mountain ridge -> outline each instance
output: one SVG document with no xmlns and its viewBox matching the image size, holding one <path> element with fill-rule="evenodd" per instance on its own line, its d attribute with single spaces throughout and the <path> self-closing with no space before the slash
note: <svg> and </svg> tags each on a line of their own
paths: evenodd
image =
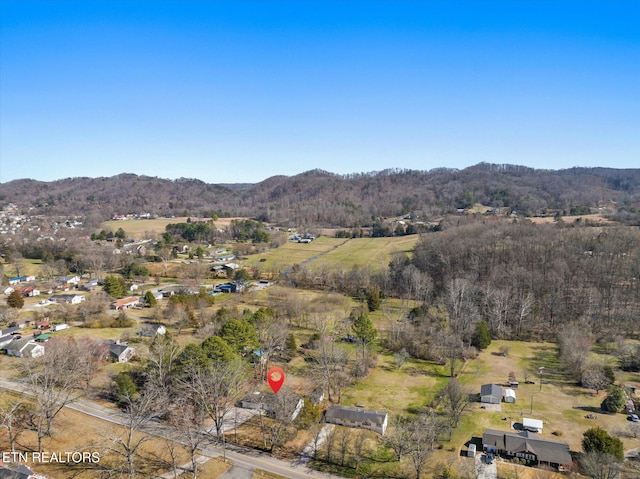
<svg viewBox="0 0 640 479">
<path fill-rule="evenodd" d="M 463 169 L 437 168 L 432 170 L 388 169 L 380 171 L 345 174 L 337 174 L 317 169 L 291 176 L 275 175 L 257 183 L 219 184 L 207 183 L 196 178 L 165 179 L 157 177 L 124 173 L 110 177 L 73 177 L 47 182 L 30 179 L 14 180 L 1 184 L 0 203 L 13 203 L 22 208 L 32 208 L 39 214 L 92 216 L 103 219 L 113 215 L 144 212 L 167 216 L 251 216 L 262 220 L 284 224 L 324 225 L 355 227 L 371 224 L 378 217 L 389 217 L 409 214 L 426 219 L 458 211 L 477 203 L 492 207 L 512 209 L 523 216 L 547 214 L 556 210 L 566 214 L 578 208 L 582 211 L 605 208 L 610 212 L 629 211 L 633 214 L 640 205 L 640 169 L 620 169 L 605 167 L 577 167 L 560 170 L 544 170 L 515 165 L 480 163 Z"/>
</svg>

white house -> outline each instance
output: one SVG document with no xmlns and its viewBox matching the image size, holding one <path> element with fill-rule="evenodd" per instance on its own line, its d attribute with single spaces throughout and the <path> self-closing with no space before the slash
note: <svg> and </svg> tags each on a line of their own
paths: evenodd
<svg viewBox="0 0 640 479">
<path fill-rule="evenodd" d="M 50 298 L 50 301 L 59 304 L 63 303 L 68 304 L 79 304 L 85 300 L 85 296 L 76 294 L 61 294 L 59 295 L 55 295 Z"/>
<path fill-rule="evenodd" d="M 140 297 L 137 296 L 133 297 L 128 297 L 116 300 L 111 305 L 113 309 L 118 310 L 123 310 L 138 306 L 140 303 Z"/>
<path fill-rule="evenodd" d="M 80 277 L 76 275 L 71 275 L 69 276 L 62 276 L 58 277 L 58 282 L 59 282 L 63 284 L 71 284 L 76 285 L 80 282 Z"/>
</svg>

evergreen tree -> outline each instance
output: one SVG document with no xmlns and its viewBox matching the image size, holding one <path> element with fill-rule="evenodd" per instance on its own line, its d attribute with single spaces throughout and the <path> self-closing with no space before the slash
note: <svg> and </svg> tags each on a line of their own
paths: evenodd
<svg viewBox="0 0 640 479">
<path fill-rule="evenodd" d="M 7 305 L 11 307 L 11 308 L 20 309 L 24 306 L 24 299 L 19 291 L 15 290 L 11 292 L 7 299 Z"/>
<path fill-rule="evenodd" d="M 126 293 L 126 284 L 123 278 L 113 275 L 107 275 L 104 280 L 103 288 L 106 293 L 110 296 L 116 298 L 124 296 Z"/>
<path fill-rule="evenodd" d="M 583 439 L 582 443 L 583 449 L 586 453 L 594 452 L 608 454 L 620 461 L 624 461 L 624 447 L 622 441 L 618 438 L 611 436 L 603 429 L 597 427 L 587 430 L 583 435 Z"/>
<path fill-rule="evenodd" d="M 293 333 L 290 333 L 287 337 L 286 339 L 285 346 L 286 351 L 288 352 L 290 356 L 294 357 L 297 351 L 297 344 L 296 339 Z"/>
<path fill-rule="evenodd" d="M 146 305 L 150 307 L 157 305 L 157 301 L 152 291 L 147 291 L 144 296 L 144 300 Z"/>
<path fill-rule="evenodd" d="M 491 338 L 488 326 L 485 321 L 482 321 L 477 324 L 471 344 L 475 347 L 480 350 L 486 349 L 491 343 Z"/>
<path fill-rule="evenodd" d="M 623 411 L 626 403 L 626 396 L 624 392 L 621 387 L 615 386 L 610 386 L 607 396 L 601 404 L 601 408 L 602 410 L 614 413 L 619 413 Z"/>
</svg>

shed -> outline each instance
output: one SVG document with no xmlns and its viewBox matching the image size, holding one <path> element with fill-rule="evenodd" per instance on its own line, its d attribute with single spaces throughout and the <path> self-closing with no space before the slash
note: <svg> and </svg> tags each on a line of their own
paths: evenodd
<svg viewBox="0 0 640 479">
<path fill-rule="evenodd" d="M 515 389 L 507 388 L 504 391 L 504 399 L 506 403 L 515 403 L 516 401 L 516 394 L 514 390 Z"/>
<path fill-rule="evenodd" d="M 470 445 L 469 443 L 467 454 L 468 457 L 475 457 L 476 453 L 476 445 L 475 443 L 471 443 Z"/>
<path fill-rule="evenodd" d="M 494 384 L 486 384 L 481 386 L 481 392 L 480 394 L 482 403 L 496 404 L 500 404 L 502 400 L 502 387 L 498 385 Z"/>
<path fill-rule="evenodd" d="M 541 420 L 526 418 L 523 417 L 523 422 L 522 420 L 523 428 L 527 431 L 539 433 L 542 432 L 543 428 L 543 421 Z"/>
</svg>

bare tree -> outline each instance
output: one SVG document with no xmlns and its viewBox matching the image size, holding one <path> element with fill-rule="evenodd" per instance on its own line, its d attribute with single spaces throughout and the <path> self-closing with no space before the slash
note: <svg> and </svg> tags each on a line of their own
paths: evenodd
<svg viewBox="0 0 640 479">
<path fill-rule="evenodd" d="M 439 397 L 443 404 L 449 421 L 448 420 L 449 439 L 450 441 L 452 434 L 452 430 L 458 426 L 461 417 L 465 410 L 467 410 L 469 406 L 469 391 L 462 387 L 458 380 L 454 378 L 451 378 L 443 389 L 439 392 Z"/>
<path fill-rule="evenodd" d="M 592 337 L 589 330 L 582 325 L 578 324 L 567 324 L 558 331 L 558 341 L 560 352 L 560 358 L 565 368 L 575 381 L 580 381 L 588 360 L 592 345 Z"/>
<path fill-rule="evenodd" d="M 20 363 L 26 377 L 29 388 L 35 399 L 35 405 L 31 415 L 30 422 L 37 433 L 38 445 L 38 450 L 42 452 L 42 441 L 45 436 L 51 436 L 53 423 L 58 414 L 64 407 L 75 399 L 73 392 L 78 387 L 85 376 L 87 365 L 80 348 L 73 338 L 54 338 L 47 343 L 46 354 L 37 358 L 26 358 Z"/>
<path fill-rule="evenodd" d="M 412 422 L 409 418 L 402 416 L 394 416 L 390 426 L 382 438 L 384 445 L 392 449 L 394 452 L 398 461 L 401 461 L 403 456 L 409 451 L 412 445 L 412 433 L 413 429 Z"/>
<path fill-rule="evenodd" d="M 144 386 L 154 391 L 154 397 L 158 398 L 161 404 L 168 404 L 175 388 L 174 379 L 174 366 L 179 353 L 179 346 L 169 334 L 163 335 L 156 335 L 149 349 L 149 354 L 147 357 L 147 380 Z"/>
<path fill-rule="evenodd" d="M 154 405 L 158 402 L 152 393 L 144 393 L 136 400 L 130 397 L 126 398 L 126 405 L 124 409 L 124 429 L 122 433 L 110 437 L 109 444 L 105 447 L 106 451 L 113 454 L 114 460 L 105 463 L 100 465 L 107 469 L 109 473 L 133 478 L 137 477 L 144 465 L 141 461 L 142 445 L 154 437 L 147 433 L 155 412 Z"/>
<path fill-rule="evenodd" d="M 618 479 L 621 475 L 621 464 L 615 457 L 610 454 L 593 451 L 583 454 L 579 461 L 582 472 L 592 479 Z"/>
<path fill-rule="evenodd" d="M 29 407 L 24 401 L 20 400 L 16 401 L 10 401 L 6 406 L 0 407 L 0 427 L 6 430 L 9 442 L 11 452 L 15 452 L 15 445 L 20 434 L 28 427 Z"/>
<path fill-rule="evenodd" d="M 207 434 L 203 432 L 197 416 L 194 411 L 193 406 L 187 398 L 181 398 L 176 404 L 175 408 L 169 415 L 169 424 L 174 428 L 173 433 L 189 454 L 191 465 L 192 479 L 197 479 L 198 475 L 198 451 L 210 442 Z"/>
<path fill-rule="evenodd" d="M 416 475 L 416 479 L 420 479 L 428 458 L 430 457 L 435 449 L 439 427 L 436 416 L 430 413 L 425 413 L 417 419 L 411 422 L 410 432 L 411 442 L 411 446 L 407 453 L 411 458 Z"/>
</svg>

